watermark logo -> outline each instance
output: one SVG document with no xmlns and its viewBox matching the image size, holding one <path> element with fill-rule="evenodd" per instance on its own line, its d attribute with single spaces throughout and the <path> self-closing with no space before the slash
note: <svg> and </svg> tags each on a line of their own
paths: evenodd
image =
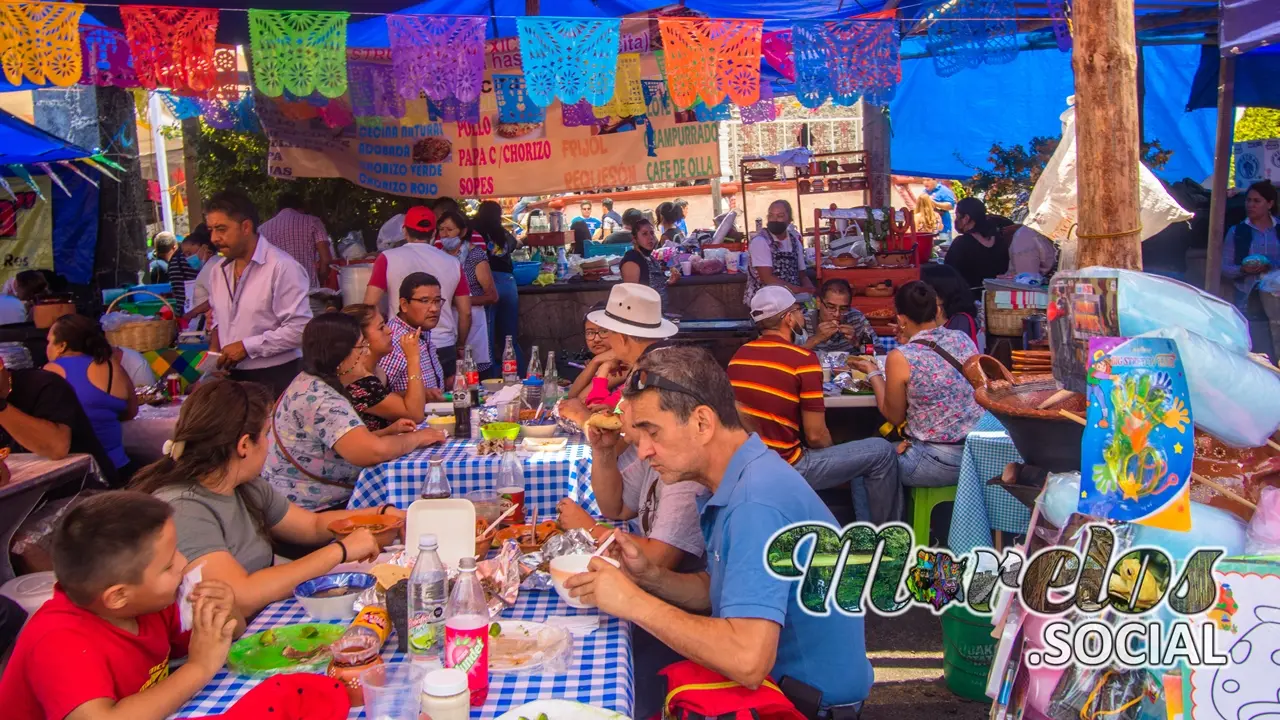
<svg viewBox="0 0 1280 720">
<path fill-rule="evenodd" d="M 916 546 L 911 529 L 901 522 L 877 526 L 858 522 L 840 529 L 824 523 L 799 523 L 775 532 L 766 547 L 764 562 L 771 576 L 796 583 L 796 599 L 803 611 L 820 618 L 836 612 L 859 617 L 869 611 L 888 616 L 900 615 L 913 607 L 924 607 L 939 615 L 955 606 L 979 615 L 992 615 L 999 591 L 1015 592 L 1025 610 L 1042 619 L 1042 650 L 1026 653 L 1030 666 L 1079 664 L 1098 668 L 1112 663 L 1132 667 L 1227 664 L 1227 658 L 1214 647 L 1215 629 L 1230 623 L 1232 601 L 1218 589 L 1211 573 L 1224 552 L 1221 548 L 1200 548 L 1179 563 L 1158 547 L 1133 547 L 1117 552 L 1115 530 L 1102 522 L 1085 526 L 1084 552 L 1060 545 L 1040 550 L 1028 558 L 1012 548 L 999 554 L 989 548 L 958 555 L 943 549 Z"/>
</svg>

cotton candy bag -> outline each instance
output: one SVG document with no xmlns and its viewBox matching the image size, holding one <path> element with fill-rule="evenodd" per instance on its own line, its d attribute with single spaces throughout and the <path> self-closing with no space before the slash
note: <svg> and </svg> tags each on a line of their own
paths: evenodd
<svg viewBox="0 0 1280 720">
<path fill-rule="evenodd" d="M 1180 327 L 1167 327 L 1137 336 L 1171 339 L 1176 343 L 1187 379 L 1191 402 L 1191 417 L 1196 426 L 1227 444 L 1237 447 L 1256 447 L 1264 445 L 1280 424 L 1280 376 L 1249 359 L 1208 338 Z"/>
</svg>

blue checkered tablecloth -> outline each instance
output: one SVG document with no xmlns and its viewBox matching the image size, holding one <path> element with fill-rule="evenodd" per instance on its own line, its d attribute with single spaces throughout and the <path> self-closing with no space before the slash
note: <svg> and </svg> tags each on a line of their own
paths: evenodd
<svg viewBox="0 0 1280 720">
<path fill-rule="evenodd" d="M 491 673 L 489 692 L 484 706 L 472 709 L 471 718 L 493 718 L 525 703 L 541 698 L 568 699 L 613 710 L 630 718 L 634 702 L 634 674 L 632 658 L 630 624 L 607 616 L 600 628 L 588 635 L 574 638 L 573 664 L 564 675 L 535 674 L 521 675 Z M 190 718 L 222 713 L 258 683 L 258 679 L 232 673 L 224 669 L 173 717 Z M 516 605 L 501 615 L 506 619 L 540 622 L 551 616 L 596 614 L 595 610 L 584 611 L 571 608 L 553 591 L 521 591 Z M 300 604 L 290 599 L 272 604 L 256 617 L 247 630 L 249 634 L 284 625 L 310 621 Z M 384 662 L 404 661 L 405 655 L 394 650 L 397 644 L 393 634 L 383 654 Z M 348 718 L 364 718 L 363 708 L 353 708 Z"/>
<path fill-rule="evenodd" d="M 964 553 L 978 547 L 991 547 L 993 543 L 992 530 L 1021 534 L 1027 531 L 1031 513 L 1025 506 L 1002 488 L 987 485 L 988 479 L 1002 474 L 1006 465 L 1011 462 L 1023 462 L 1004 427 L 988 412 L 966 439 L 948 541 L 950 549 L 957 553 Z"/>
<path fill-rule="evenodd" d="M 495 490 L 501 459 L 500 455 L 474 456 L 474 441 L 455 440 L 442 447 L 429 447 L 412 452 L 398 459 L 363 470 L 359 476 L 348 504 L 349 508 L 377 507 L 389 502 L 404 510 L 418 498 L 432 458 L 442 456 L 453 496 L 460 497 L 475 490 Z M 572 438 L 562 452 L 519 453 L 523 465 L 527 507 L 535 508 L 540 516 L 555 517 L 557 503 L 568 495 L 594 516 L 601 516 L 590 480 L 591 452 L 588 444 Z"/>
<path fill-rule="evenodd" d="M 897 338 L 890 336 L 877 336 L 875 343 L 877 350 L 881 351 L 882 354 L 886 354 L 895 349 L 898 345 Z"/>
</svg>

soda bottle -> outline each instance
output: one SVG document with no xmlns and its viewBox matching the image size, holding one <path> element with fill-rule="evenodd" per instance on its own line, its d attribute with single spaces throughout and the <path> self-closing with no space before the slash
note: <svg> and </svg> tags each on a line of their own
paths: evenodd
<svg viewBox="0 0 1280 720">
<path fill-rule="evenodd" d="M 465 370 L 466 381 L 470 395 L 470 403 L 471 407 L 477 407 L 481 405 L 480 390 L 480 382 L 478 366 L 474 358 L 472 347 L 468 346 L 465 349 L 463 367 Z"/>
<path fill-rule="evenodd" d="M 519 383 L 518 365 L 512 337 L 507 334 L 502 359 L 502 364 L 503 382 L 505 386 L 511 386 Z"/>
<path fill-rule="evenodd" d="M 513 505 L 518 508 L 509 519 L 510 523 L 515 525 L 524 524 L 524 506 L 525 498 L 524 467 L 515 451 L 514 441 L 506 441 L 497 479 L 496 488 L 501 504 L 501 511 L 504 512 Z"/>
<path fill-rule="evenodd" d="M 456 438 L 463 440 L 469 439 L 472 433 L 471 422 L 471 399 L 467 385 L 466 374 L 460 370 L 456 374 L 452 397 L 454 407 L 455 421 L 454 433 Z"/>
<path fill-rule="evenodd" d="M 443 459 L 438 457 L 432 457 L 429 462 L 429 471 L 421 493 L 421 499 L 447 499 L 451 497 L 451 488 L 446 474 L 443 467 Z"/>
<path fill-rule="evenodd" d="M 459 562 L 459 575 L 456 580 L 449 600 L 445 628 L 445 666 L 466 673 L 470 695 L 470 705 L 477 708 L 486 701 L 489 682 L 488 644 L 489 614 L 482 585 L 476 575 L 476 563 L 474 557 L 462 557 Z"/>
<path fill-rule="evenodd" d="M 358 615 L 341 637 L 330 646 L 331 660 L 325 674 L 343 684 L 353 707 L 363 706 L 363 695 L 359 675 L 366 669 L 382 662 L 380 650 L 391 630 L 391 621 L 386 608 L 379 605 L 368 605 Z"/>
<path fill-rule="evenodd" d="M 530 360 L 527 369 L 526 378 L 530 378 L 534 377 L 541 378 L 543 373 L 539 358 L 539 349 L 537 345 L 531 346 Z"/>
<path fill-rule="evenodd" d="M 441 665 L 443 653 L 443 636 L 447 598 L 446 585 L 447 573 L 437 553 L 438 543 L 434 534 L 424 534 L 419 539 L 419 554 L 409 580 L 408 599 L 408 646 L 411 662 Z"/>
<path fill-rule="evenodd" d="M 547 357 L 545 369 L 543 377 L 543 405 L 549 409 L 553 407 L 559 398 L 558 370 L 556 364 L 556 358 L 555 351 L 549 351 Z"/>
</svg>

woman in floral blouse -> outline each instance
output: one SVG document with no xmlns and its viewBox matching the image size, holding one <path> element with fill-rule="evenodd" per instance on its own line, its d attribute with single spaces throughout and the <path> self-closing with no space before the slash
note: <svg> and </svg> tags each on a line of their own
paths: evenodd
<svg viewBox="0 0 1280 720">
<path fill-rule="evenodd" d="M 338 377 L 339 368 L 359 362 L 365 353 L 359 321 L 347 314 L 327 313 L 309 321 L 302 338 L 302 372 L 294 379 L 278 401 L 272 417 L 271 444 L 262 476 L 276 489 L 303 509 L 316 510 L 344 503 L 353 488 L 360 469 L 398 458 L 413 450 L 445 441 L 444 432 L 432 429 L 417 430 L 413 420 L 399 419 L 382 430 L 372 431 L 364 423 Z"/>
<path fill-rule="evenodd" d="M 344 308 L 343 313 L 356 319 L 360 324 L 363 340 L 356 348 L 363 351 L 359 358 L 338 368 L 338 376 L 360 417 L 371 430 L 380 430 L 401 419 L 412 420 L 415 424 L 423 422 L 427 394 L 421 374 L 409 374 L 407 391 L 402 394 L 391 390 L 378 364 L 392 349 L 392 335 L 381 312 L 374 305 L 354 304 Z M 401 336 L 399 343 L 409 367 L 418 368 L 420 349 L 417 332 Z"/>
</svg>

